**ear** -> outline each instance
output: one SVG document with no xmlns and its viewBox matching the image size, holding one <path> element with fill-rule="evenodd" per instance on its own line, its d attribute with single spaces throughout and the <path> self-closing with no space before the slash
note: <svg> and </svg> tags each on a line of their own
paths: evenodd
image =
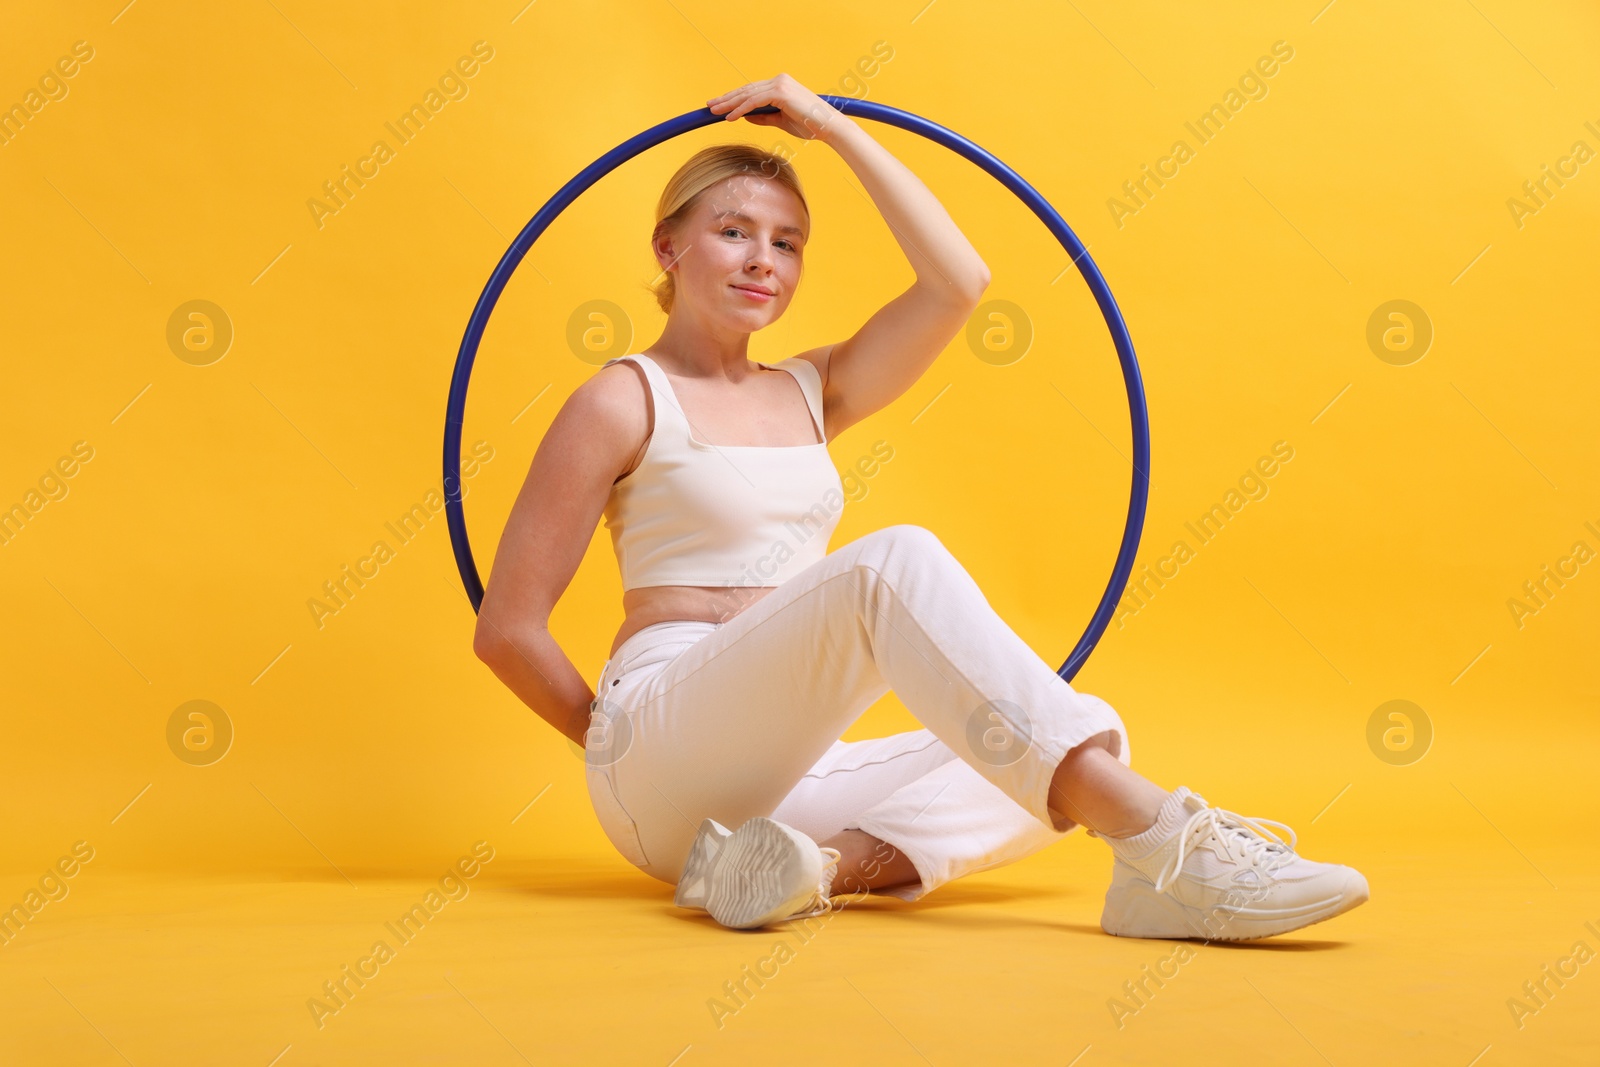
<svg viewBox="0 0 1600 1067">
<path fill-rule="evenodd" d="M 675 245 L 676 239 L 670 227 L 663 225 L 657 228 L 652 236 L 652 250 L 658 262 L 658 266 L 664 271 L 674 270 L 679 253 Z"/>
</svg>

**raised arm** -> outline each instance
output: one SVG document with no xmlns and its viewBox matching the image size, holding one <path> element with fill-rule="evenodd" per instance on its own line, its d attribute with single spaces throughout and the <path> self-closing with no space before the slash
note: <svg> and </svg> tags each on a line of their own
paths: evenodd
<svg viewBox="0 0 1600 1067">
<path fill-rule="evenodd" d="M 596 695 L 550 634 L 548 624 L 554 606 L 571 581 L 599 522 L 613 481 L 629 467 L 649 431 L 645 415 L 637 403 L 637 376 L 623 363 L 598 372 L 570 395 L 540 443 L 502 534 L 478 616 L 473 652 L 527 705 L 569 739 L 582 746 L 589 723 L 589 705 Z"/>
<path fill-rule="evenodd" d="M 709 109 L 733 119 L 765 105 L 779 106 L 781 114 L 747 115 L 748 122 L 778 126 L 795 135 L 825 141 L 846 161 L 878 208 L 917 276 L 913 284 L 877 311 L 849 339 L 804 355 L 823 371 L 826 432 L 829 439 L 899 397 L 918 380 L 970 317 L 991 280 L 987 267 L 940 202 L 921 180 L 860 126 L 784 73 L 768 81 L 752 83 L 708 102 Z"/>
</svg>

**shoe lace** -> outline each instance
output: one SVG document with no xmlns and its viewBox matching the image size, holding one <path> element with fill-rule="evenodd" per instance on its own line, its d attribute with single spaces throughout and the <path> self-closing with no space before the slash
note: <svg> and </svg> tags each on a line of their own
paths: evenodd
<svg viewBox="0 0 1600 1067">
<path fill-rule="evenodd" d="M 796 919 L 807 918 L 831 912 L 833 905 L 830 895 L 830 887 L 841 858 L 840 850 L 820 845 L 820 850 L 827 858 L 820 877 L 817 892 L 803 904 L 791 918 Z"/>
<path fill-rule="evenodd" d="M 1175 881 L 1181 871 L 1186 852 L 1191 852 L 1210 838 L 1215 838 L 1230 855 L 1249 864 L 1253 868 L 1271 871 L 1293 860 L 1297 837 L 1293 829 L 1286 824 L 1269 819 L 1243 816 L 1225 809 L 1207 807 L 1193 813 L 1179 832 L 1179 844 L 1175 855 L 1155 879 L 1153 887 L 1156 892 L 1163 892 Z M 1287 842 L 1261 824 L 1271 824 L 1288 834 Z"/>
</svg>

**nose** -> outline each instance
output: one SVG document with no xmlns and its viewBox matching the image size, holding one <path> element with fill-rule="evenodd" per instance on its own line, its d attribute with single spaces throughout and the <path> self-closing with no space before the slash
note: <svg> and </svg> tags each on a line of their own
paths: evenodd
<svg viewBox="0 0 1600 1067">
<path fill-rule="evenodd" d="M 746 271 L 764 274 L 771 272 L 773 261 L 773 255 L 770 248 L 764 245 L 750 253 L 746 265 Z"/>
</svg>

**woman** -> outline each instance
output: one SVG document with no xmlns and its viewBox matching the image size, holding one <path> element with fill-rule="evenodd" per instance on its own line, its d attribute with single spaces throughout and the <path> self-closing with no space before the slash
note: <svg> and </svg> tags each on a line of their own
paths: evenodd
<svg viewBox="0 0 1600 1067">
<path fill-rule="evenodd" d="M 613 359 L 576 390 L 551 423 L 508 521 L 479 616 L 474 650 L 529 706 L 585 750 L 589 792 L 605 834 L 632 864 L 677 888 L 675 901 L 740 929 L 824 912 L 843 886 L 914 900 L 947 881 L 1032 855 L 1081 824 L 1110 845 L 1116 860 L 1101 927 L 1121 936 L 1244 939 L 1274 935 L 1334 916 L 1368 899 L 1367 882 L 1353 868 L 1307 861 L 1259 823 L 1210 806 L 1183 786 L 1168 793 L 1130 769 L 1127 731 L 1107 703 L 1072 689 L 997 616 L 965 569 L 926 528 L 893 525 L 826 553 L 844 498 L 825 443 L 906 392 L 963 326 L 989 283 L 989 270 L 929 190 L 857 124 L 783 73 L 709 100 L 711 112 L 822 141 L 840 154 L 875 201 L 917 277 L 848 339 L 765 365 L 747 359 L 749 336 L 782 315 L 799 285 L 810 218 L 799 180 L 789 163 L 750 145 L 718 145 L 696 154 L 666 186 L 651 244 L 665 277 L 655 292 L 668 321 L 646 352 Z M 625 617 L 593 694 L 552 638 L 546 625 L 603 514 L 623 576 Z M 891 687 L 925 729 L 848 744 L 839 735 Z"/>
</svg>

